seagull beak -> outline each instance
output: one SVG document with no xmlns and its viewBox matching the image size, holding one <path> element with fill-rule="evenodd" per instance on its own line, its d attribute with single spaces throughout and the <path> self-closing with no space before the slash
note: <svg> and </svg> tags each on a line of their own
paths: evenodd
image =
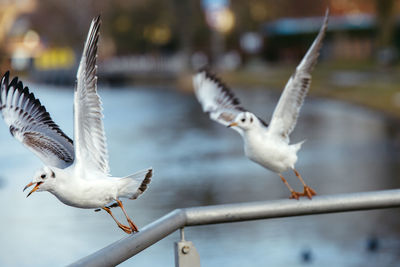
<svg viewBox="0 0 400 267">
<path fill-rule="evenodd" d="M 231 123 L 227 126 L 228 128 L 236 126 L 238 126 L 238 123 L 234 122 Z"/>
<path fill-rule="evenodd" d="M 37 182 L 34 188 L 28 193 L 27 197 L 28 197 L 34 192 L 39 189 L 40 184 L 42 184 L 42 182 Z M 35 184 L 36 183 L 31 182 L 25 186 L 23 190 L 24 191 L 29 187 Z"/>
</svg>

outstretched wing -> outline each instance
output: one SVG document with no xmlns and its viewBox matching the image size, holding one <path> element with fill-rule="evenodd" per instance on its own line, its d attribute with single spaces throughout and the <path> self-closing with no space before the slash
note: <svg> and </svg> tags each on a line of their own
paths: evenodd
<svg viewBox="0 0 400 267">
<path fill-rule="evenodd" d="M 11 134 L 19 141 L 36 154 L 46 165 L 60 168 L 64 168 L 72 164 L 74 157 L 74 149 L 72 140 L 60 129 L 58 125 L 54 123 L 49 114 L 39 100 L 35 98 L 34 94 L 29 92 L 28 87 L 23 87 L 23 83 L 16 77 L 9 83 L 9 72 L 6 72 L 1 81 L 0 96 L 0 109 L 5 122 L 8 126 Z"/>
<path fill-rule="evenodd" d="M 99 171 L 108 175 L 109 170 L 107 149 L 103 123 L 102 118 L 103 118 L 101 101 L 97 92 L 97 75 L 96 77 L 97 67 L 96 63 L 97 55 L 97 45 L 99 37 L 99 30 L 101 22 L 99 16 L 92 21 L 86 41 L 77 74 L 77 82 L 74 95 L 74 136 L 76 160 L 77 165 Z"/>
<path fill-rule="evenodd" d="M 318 35 L 302 60 L 297 67 L 295 72 L 293 73 L 285 87 L 273 114 L 270 124 L 270 131 L 271 131 L 280 136 L 288 142 L 289 140 L 289 135 L 295 127 L 301 106 L 302 106 L 304 99 L 309 89 L 311 81 L 311 72 L 317 61 L 322 43 L 327 28 L 329 13 L 329 9 L 326 12 L 324 21 Z"/>
<path fill-rule="evenodd" d="M 209 113 L 210 118 L 226 126 L 228 126 L 237 115 L 242 112 L 246 111 L 240 104 L 239 100 L 234 95 L 218 78 L 211 74 L 206 70 L 200 70 L 193 78 L 193 82 L 195 94 L 198 100 L 202 106 L 204 112 Z"/>
</svg>

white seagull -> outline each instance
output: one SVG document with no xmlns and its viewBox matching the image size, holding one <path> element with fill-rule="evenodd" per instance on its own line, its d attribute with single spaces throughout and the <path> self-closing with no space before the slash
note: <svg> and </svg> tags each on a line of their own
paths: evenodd
<svg viewBox="0 0 400 267">
<path fill-rule="evenodd" d="M 203 111 L 209 113 L 210 118 L 222 124 L 235 130 L 243 137 L 245 154 L 249 159 L 278 174 L 282 180 L 289 189 L 291 193 L 290 198 L 299 199 L 300 196 L 306 196 L 310 198 L 317 193 L 307 185 L 295 168 L 295 164 L 297 160 L 297 153 L 304 141 L 294 144 L 289 144 L 289 136 L 296 124 L 299 112 L 310 85 L 311 79 L 311 72 L 317 60 L 322 43 L 327 27 L 329 11 L 327 10 L 323 24 L 315 40 L 289 80 L 285 87 L 273 114 L 269 125 L 252 113 L 243 108 L 240 104 L 238 99 L 234 95 L 220 80 L 206 70 L 201 70 L 194 76 L 193 81 L 196 96 L 202 107 Z M 304 185 L 304 193 L 296 192 L 288 183 L 281 173 L 291 169 Z"/>
<path fill-rule="evenodd" d="M 48 191 L 58 198 L 62 202 L 67 205 L 79 208 L 104 210 L 110 214 L 120 228 L 128 234 L 137 232 L 138 228 L 128 216 L 119 198 L 124 197 L 135 199 L 145 191 L 151 179 L 153 169 L 144 170 L 123 178 L 111 177 L 109 173 L 108 155 L 102 117 L 103 119 L 101 101 L 97 92 L 97 78 L 96 74 L 97 44 L 99 38 L 100 16 L 92 20 L 78 70 L 74 98 L 74 142 L 54 123 L 46 109 L 34 95 L 16 77 L 9 83 L 9 71 L 4 75 L 1 81 L 0 96 L 0 109 L 3 117 L 12 135 L 40 158 L 45 166 L 36 173 L 32 180 L 24 189 L 34 185 L 27 197 L 35 191 Z M 113 215 L 110 208 L 120 206 L 127 219 L 129 226 L 121 224 Z"/>
</svg>

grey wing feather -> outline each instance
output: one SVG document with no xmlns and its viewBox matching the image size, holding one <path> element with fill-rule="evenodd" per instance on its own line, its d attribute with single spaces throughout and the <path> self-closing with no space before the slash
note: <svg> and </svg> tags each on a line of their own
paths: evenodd
<svg viewBox="0 0 400 267">
<path fill-rule="evenodd" d="M 296 124 L 300 109 L 311 84 L 311 72 L 316 64 L 328 24 L 329 11 L 327 9 L 324 20 L 318 35 L 291 77 L 285 87 L 273 114 L 270 124 L 270 130 L 279 135 L 288 142 L 289 136 Z"/>
<path fill-rule="evenodd" d="M 60 168 L 64 168 L 72 164 L 74 160 L 74 149 L 72 140 L 67 136 L 51 118 L 49 114 L 39 100 L 35 98 L 34 94 L 29 92 L 28 88 L 23 86 L 22 82 L 16 77 L 9 83 L 9 71 L 3 77 L 1 81 L 0 96 L 0 109 L 3 117 L 9 128 L 11 134 L 39 157 L 46 165 Z"/>
<path fill-rule="evenodd" d="M 97 67 L 96 63 L 97 57 L 97 45 L 99 37 L 99 30 L 101 22 L 99 16 L 92 21 L 86 41 L 77 74 L 77 82 L 74 97 L 74 133 L 75 147 L 77 163 L 83 166 L 92 168 L 106 174 L 109 174 L 108 156 L 105 133 L 102 118 L 103 118 L 101 101 L 97 91 L 97 75 L 96 77 Z"/>
<path fill-rule="evenodd" d="M 230 124 L 235 117 L 240 113 L 246 111 L 240 104 L 239 100 L 234 95 L 219 79 L 210 73 L 206 70 L 200 70 L 193 78 L 193 82 L 195 94 L 198 100 L 202 106 L 203 111 L 209 114 L 210 118 L 226 126 Z"/>
</svg>

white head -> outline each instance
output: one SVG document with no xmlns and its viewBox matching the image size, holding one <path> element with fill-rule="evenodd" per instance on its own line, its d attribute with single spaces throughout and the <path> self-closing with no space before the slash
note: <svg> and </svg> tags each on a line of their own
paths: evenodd
<svg viewBox="0 0 400 267">
<path fill-rule="evenodd" d="M 254 127 L 259 125 L 259 121 L 257 117 L 253 114 L 249 112 L 242 112 L 238 114 L 231 124 L 228 125 L 228 127 L 236 127 L 244 131 L 246 131 L 250 129 L 253 129 Z"/>
<path fill-rule="evenodd" d="M 23 190 L 24 191 L 29 187 L 35 185 L 33 189 L 28 193 L 27 197 L 31 195 L 33 192 L 38 191 L 38 192 L 43 191 L 48 191 L 55 187 L 56 179 L 56 175 L 54 171 L 50 168 L 46 166 L 44 167 L 38 171 L 37 171 L 32 180 L 33 181 L 28 184 L 27 184 Z"/>
</svg>

